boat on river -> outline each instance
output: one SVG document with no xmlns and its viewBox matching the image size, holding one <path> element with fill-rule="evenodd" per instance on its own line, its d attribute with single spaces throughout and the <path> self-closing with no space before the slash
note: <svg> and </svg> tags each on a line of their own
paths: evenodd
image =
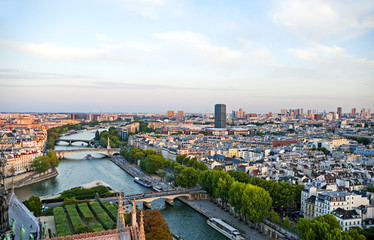
<svg viewBox="0 0 374 240">
<path fill-rule="evenodd" d="M 162 187 L 154 185 L 152 186 L 153 190 L 154 190 L 158 192 L 163 191 Z"/>
<path fill-rule="evenodd" d="M 245 240 L 245 239 L 240 233 L 237 229 L 231 226 L 220 219 L 216 218 L 211 218 L 207 220 L 207 224 L 222 234 L 228 238 L 232 240 Z"/>
<path fill-rule="evenodd" d="M 152 187 L 151 183 L 150 183 L 147 181 L 143 179 L 138 179 L 140 178 L 136 177 L 134 178 L 134 182 L 135 182 L 145 187 L 150 188 Z"/>
</svg>

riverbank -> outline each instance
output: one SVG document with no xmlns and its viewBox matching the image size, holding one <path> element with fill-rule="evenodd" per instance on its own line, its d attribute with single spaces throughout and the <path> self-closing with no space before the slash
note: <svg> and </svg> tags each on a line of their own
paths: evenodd
<svg viewBox="0 0 374 240">
<path fill-rule="evenodd" d="M 12 177 L 6 178 L 5 180 L 5 184 L 9 190 L 11 188 L 14 186 L 14 188 L 19 188 L 33 184 L 39 182 L 55 177 L 58 175 L 58 171 L 55 169 L 50 169 L 45 173 L 38 173 L 35 171 L 29 172 Z"/>
<path fill-rule="evenodd" d="M 111 157 L 111 161 L 127 173 L 133 177 L 137 177 L 140 179 L 144 179 L 152 184 L 152 186 L 156 186 L 160 188 L 164 191 L 171 190 L 175 189 L 174 188 L 167 184 L 163 182 L 159 179 L 153 178 L 150 176 L 146 174 L 140 169 L 137 167 L 132 165 L 125 160 L 125 158 L 119 155 L 114 155 L 116 156 Z"/>
<path fill-rule="evenodd" d="M 270 240 L 271 238 L 265 236 L 260 233 L 258 233 L 255 229 L 251 229 L 244 221 L 241 221 L 219 207 L 212 202 L 208 200 L 196 200 L 190 201 L 179 197 L 179 200 L 208 218 L 218 218 L 224 220 L 236 228 L 248 239 L 255 240 Z"/>
</svg>

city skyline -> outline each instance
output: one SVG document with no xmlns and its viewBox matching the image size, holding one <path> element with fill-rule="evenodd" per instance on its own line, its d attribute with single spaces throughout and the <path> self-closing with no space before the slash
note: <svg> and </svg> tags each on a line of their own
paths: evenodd
<svg viewBox="0 0 374 240">
<path fill-rule="evenodd" d="M 158 0 L 113 0 L 109 1 L 75 1 L 53 2 L 5 1 L 1 2 L 2 28 L 0 35 L 0 83 L 2 107 L 0 111 L 8 112 L 165 112 L 170 109 L 192 112 L 212 113 L 214 104 L 223 101 L 229 110 L 242 108 L 248 112 L 263 113 L 298 108 L 323 110 L 336 112 L 336 107 L 343 107 L 343 113 L 349 113 L 352 108 L 374 108 L 374 80 L 374 47 L 371 43 L 374 39 L 374 1 L 356 1 L 267 1 L 235 2 L 230 1 L 210 2 Z"/>
</svg>

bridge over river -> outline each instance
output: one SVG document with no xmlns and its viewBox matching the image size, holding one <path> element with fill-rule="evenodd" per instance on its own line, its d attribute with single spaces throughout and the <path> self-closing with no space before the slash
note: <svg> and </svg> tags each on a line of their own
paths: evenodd
<svg viewBox="0 0 374 240">
<path fill-rule="evenodd" d="M 185 197 L 189 200 L 195 200 L 208 199 L 209 197 L 207 193 L 200 188 L 193 188 L 189 189 L 176 189 L 167 191 L 153 192 L 144 193 L 132 195 L 125 195 L 122 197 L 123 201 L 129 202 L 133 200 L 143 202 L 143 206 L 146 208 L 151 208 L 151 202 L 157 199 L 163 198 L 167 204 L 172 205 L 174 205 L 174 199 L 180 197 Z M 118 196 L 114 199 L 118 200 Z"/>
<path fill-rule="evenodd" d="M 120 148 L 84 148 L 80 149 L 76 149 L 60 150 L 53 150 L 56 152 L 57 156 L 59 159 L 63 159 L 66 155 L 74 153 L 98 153 L 103 154 L 109 157 L 111 157 L 115 154 L 119 154 L 120 150 Z"/>
<path fill-rule="evenodd" d="M 91 144 L 96 141 L 93 139 L 88 140 L 86 139 L 66 139 L 60 138 L 55 140 L 55 143 L 60 142 L 65 142 L 69 144 L 69 146 L 73 145 L 71 144 L 77 142 L 87 143 L 89 147 L 93 145 Z"/>
</svg>

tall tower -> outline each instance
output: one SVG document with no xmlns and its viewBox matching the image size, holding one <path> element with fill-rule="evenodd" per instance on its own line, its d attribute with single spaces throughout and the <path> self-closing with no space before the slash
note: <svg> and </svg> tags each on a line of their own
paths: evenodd
<svg viewBox="0 0 374 240">
<path fill-rule="evenodd" d="M 0 239 L 3 239 L 3 234 L 9 230 L 9 222 L 7 198 L 7 192 L 5 184 L 5 169 L 6 161 L 5 156 L 3 150 L 1 151 L 0 160 Z"/>
<path fill-rule="evenodd" d="M 339 116 L 340 118 L 342 114 L 342 107 L 338 107 L 337 109 L 337 113 Z"/>
<path fill-rule="evenodd" d="M 216 104 L 215 107 L 215 128 L 226 128 L 226 105 L 224 104 Z"/>
<path fill-rule="evenodd" d="M 118 231 L 122 232 L 125 231 L 125 224 L 123 208 L 122 197 L 122 191 L 120 191 L 119 196 L 118 214 L 117 219 L 117 227 Z"/>
<path fill-rule="evenodd" d="M 141 211 L 140 218 L 139 234 L 139 240 L 143 240 L 147 239 L 145 237 L 144 226 L 143 215 L 143 211 Z"/>
<path fill-rule="evenodd" d="M 110 140 L 108 135 L 107 149 L 111 149 L 110 144 Z"/>
</svg>

